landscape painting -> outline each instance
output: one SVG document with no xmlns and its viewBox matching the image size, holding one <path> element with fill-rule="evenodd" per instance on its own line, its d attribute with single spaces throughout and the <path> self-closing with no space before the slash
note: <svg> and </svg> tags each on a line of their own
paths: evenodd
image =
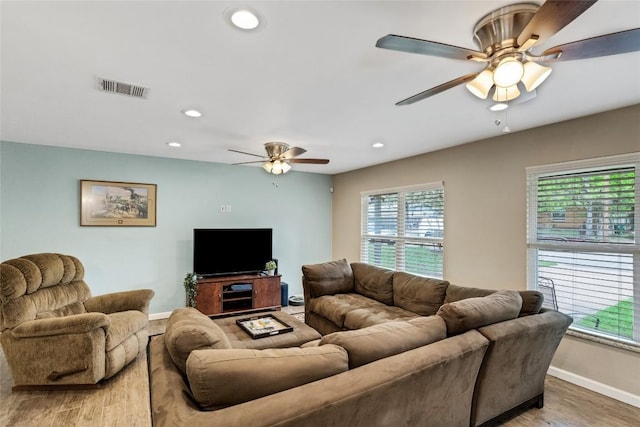
<svg viewBox="0 0 640 427">
<path fill-rule="evenodd" d="M 156 226 L 156 195 L 157 189 L 155 184 L 81 180 L 81 226 Z"/>
</svg>

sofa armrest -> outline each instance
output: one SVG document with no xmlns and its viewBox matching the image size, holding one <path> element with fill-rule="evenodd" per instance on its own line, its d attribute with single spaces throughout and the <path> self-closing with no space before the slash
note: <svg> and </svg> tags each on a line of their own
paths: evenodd
<svg viewBox="0 0 640 427">
<path fill-rule="evenodd" d="M 475 388 L 472 415 L 472 426 L 478 426 L 496 417 L 517 406 L 543 394 L 545 377 L 555 352 L 568 327 L 572 322 L 572 318 L 556 311 L 548 310 L 539 314 L 522 317 L 479 328 L 478 331 L 491 342 L 478 376 Z"/>
<path fill-rule="evenodd" d="M 150 300 L 154 295 L 154 291 L 149 289 L 136 290 L 113 293 L 91 297 L 84 302 L 85 308 L 88 312 L 99 312 L 108 314 L 113 313 L 131 310 L 136 310 L 148 314 L 148 308 Z"/>
<path fill-rule="evenodd" d="M 84 313 L 82 314 L 72 315 L 54 318 L 40 319 L 25 322 L 12 329 L 13 336 L 17 338 L 29 338 L 60 335 L 85 333 L 100 328 L 107 330 L 112 322 L 107 315 L 102 313 Z"/>
</svg>

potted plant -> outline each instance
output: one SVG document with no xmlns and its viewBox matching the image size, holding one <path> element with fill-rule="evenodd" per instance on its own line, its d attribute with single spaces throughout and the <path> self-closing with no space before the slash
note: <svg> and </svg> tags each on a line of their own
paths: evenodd
<svg viewBox="0 0 640 427">
<path fill-rule="evenodd" d="M 198 277 L 196 273 L 188 273 L 184 280 L 184 286 L 186 293 L 188 307 L 195 307 L 196 303 L 195 300 L 197 292 L 197 281 Z"/>
<path fill-rule="evenodd" d="M 270 275 L 274 275 L 275 270 L 277 267 L 277 265 L 275 261 L 273 260 L 269 260 L 271 261 L 266 262 L 265 266 L 265 270 L 269 272 L 267 273 Z"/>
</svg>

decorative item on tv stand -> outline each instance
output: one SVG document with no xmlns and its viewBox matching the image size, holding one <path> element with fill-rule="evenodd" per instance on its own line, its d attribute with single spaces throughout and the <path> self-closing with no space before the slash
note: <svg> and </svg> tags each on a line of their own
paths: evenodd
<svg viewBox="0 0 640 427">
<path fill-rule="evenodd" d="M 186 294 L 187 302 L 188 307 L 195 307 L 196 305 L 197 284 L 198 277 L 196 273 L 188 273 L 184 280 L 184 286 Z"/>
<path fill-rule="evenodd" d="M 265 263 L 265 269 L 269 275 L 273 276 L 277 267 L 277 263 L 273 260 L 271 260 Z"/>
</svg>

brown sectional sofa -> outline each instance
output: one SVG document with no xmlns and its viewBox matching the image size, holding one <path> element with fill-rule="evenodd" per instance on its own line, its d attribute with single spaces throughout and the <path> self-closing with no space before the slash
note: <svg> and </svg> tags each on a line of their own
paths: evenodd
<svg viewBox="0 0 640 427">
<path fill-rule="evenodd" d="M 543 298 L 537 291 L 499 291 L 457 286 L 442 280 L 426 278 L 402 272 L 396 272 L 361 263 L 348 263 L 345 259 L 322 264 L 303 266 L 303 283 L 305 302 L 305 322 L 324 335 L 355 329 L 368 328 L 398 320 L 408 320 L 433 315 L 444 318 L 447 328 L 447 336 L 452 337 L 474 328 L 490 342 L 475 382 L 470 425 L 476 426 L 495 421 L 512 409 L 533 403 L 542 408 L 545 376 L 558 345 L 572 321 L 570 317 L 556 311 L 541 309 Z M 517 302 L 516 294 L 520 300 L 520 309 L 505 306 Z"/>
<path fill-rule="evenodd" d="M 540 294 L 509 291 L 496 292 L 457 287 L 446 282 L 385 270 L 359 263 L 350 264 L 343 260 L 303 267 L 307 322 L 322 334 L 299 347 L 275 348 L 267 341 L 252 340 L 253 348 L 234 348 L 237 342 L 229 338 L 229 332 L 193 309 L 178 309 L 170 317 L 164 337 L 155 337 L 149 344 L 150 386 L 153 423 L 158 426 L 205 425 L 236 426 L 475 426 L 491 420 L 515 406 L 533 399 L 541 405 L 544 376 L 552 356 L 571 319 L 553 310 L 536 314 L 520 313 L 528 310 L 539 311 Z"/>
</svg>

